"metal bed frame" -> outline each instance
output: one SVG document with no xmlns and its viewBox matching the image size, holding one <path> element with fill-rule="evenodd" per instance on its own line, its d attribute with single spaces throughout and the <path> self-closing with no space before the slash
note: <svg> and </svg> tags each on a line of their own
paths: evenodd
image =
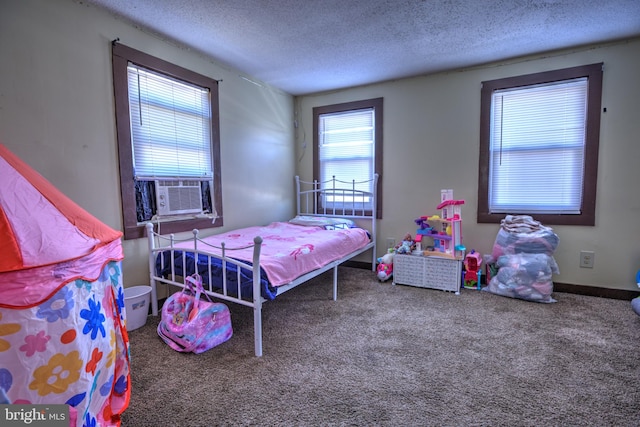
<svg viewBox="0 0 640 427">
<path fill-rule="evenodd" d="M 177 240 L 173 234 L 166 236 L 155 233 L 153 223 L 148 223 L 146 226 L 148 239 L 152 316 L 158 316 L 157 285 L 164 284 L 185 288 L 185 278 L 176 274 L 174 263 L 175 252 L 186 251 L 195 255 L 196 259 L 202 256 L 206 257 L 209 265 L 207 284 L 204 291 L 210 296 L 227 302 L 239 304 L 253 308 L 254 316 L 254 344 L 256 358 L 263 355 L 262 330 L 262 304 L 268 301 L 261 294 L 260 271 L 260 255 L 262 239 L 259 235 L 254 238 L 254 244 L 240 248 L 227 248 L 224 243 L 219 247 L 210 245 L 198 237 L 199 231 L 194 229 L 192 238 Z M 358 189 L 370 185 L 370 181 L 349 182 L 333 179 L 323 182 L 316 181 L 306 182 L 295 176 L 296 192 L 296 209 L 297 215 L 324 217 L 346 218 L 363 222 L 362 227 L 369 231 L 371 238 L 370 243 L 346 256 L 300 276 L 291 282 L 277 287 L 277 296 L 329 270 L 333 270 L 333 300 L 337 299 L 338 266 L 347 261 L 367 251 L 372 249 L 372 272 L 376 267 L 376 230 L 377 188 L 378 174 L 372 178 L 372 192 Z M 241 299 L 240 278 L 241 269 L 250 270 L 253 275 L 253 300 Z M 156 274 L 156 257 L 163 252 L 170 253 L 171 272 L 166 278 Z M 221 262 L 223 270 L 223 282 L 222 289 L 214 289 L 212 285 L 211 260 L 215 258 Z M 251 264 L 233 258 L 233 250 L 253 247 L 253 259 Z M 237 285 L 227 285 L 227 267 L 230 263 L 237 266 Z M 193 241 L 193 249 L 176 248 L 176 244 L 188 240 Z M 186 271 L 186 257 L 182 256 L 182 271 Z M 208 248 L 217 249 L 218 254 L 211 253 Z"/>
</svg>

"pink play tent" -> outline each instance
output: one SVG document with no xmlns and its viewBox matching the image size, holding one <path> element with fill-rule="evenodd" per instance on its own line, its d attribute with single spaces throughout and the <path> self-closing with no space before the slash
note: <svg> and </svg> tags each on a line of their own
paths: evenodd
<svg viewBox="0 0 640 427">
<path fill-rule="evenodd" d="M 10 403 L 53 404 L 68 404 L 76 425 L 120 426 L 120 415 L 129 404 L 130 390 L 128 335 L 125 328 L 124 297 L 121 269 L 122 258 L 121 233 L 105 225 L 76 204 L 0 143 L 0 392 Z"/>
</svg>

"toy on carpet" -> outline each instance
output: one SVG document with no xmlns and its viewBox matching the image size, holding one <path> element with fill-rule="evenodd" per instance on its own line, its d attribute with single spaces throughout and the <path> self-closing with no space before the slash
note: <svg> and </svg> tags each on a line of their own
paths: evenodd
<svg viewBox="0 0 640 427">
<path fill-rule="evenodd" d="M 383 282 L 387 280 L 392 277 L 393 271 L 393 263 L 394 253 L 391 249 L 390 252 L 379 258 L 378 257 L 377 276 L 378 280 Z"/>
<path fill-rule="evenodd" d="M 640 315 L 640 296 L 638 296 L 631 301 L 632 308 L 636 314 Z M 636 282 L 639 288 L 640 286 L 640 269 L 637 273 L 636 278 Z"/>
<path fill-rule="evenodd" d="M 466 255 L 464 259 L 464 287 L 470 289 L 481 289 L 481 276 L 482 272 L 481 267 L 483 259 L 479 253 L 472 249 L 471 252 Z"/>
</svg>

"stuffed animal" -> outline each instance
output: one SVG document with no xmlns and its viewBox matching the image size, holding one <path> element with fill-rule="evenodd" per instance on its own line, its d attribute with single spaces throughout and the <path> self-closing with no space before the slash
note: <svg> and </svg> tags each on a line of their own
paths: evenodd
<svg viewBox="0 0 640 427">
<path fill-rule="evenodd" d="M 379 258 L 378 257 L 377 276 L 379 281 L 383 282 L 387 280 L 392 276 L 393 272 L 393 263 L 394 253 L 390 252 Z"/>
</svg>

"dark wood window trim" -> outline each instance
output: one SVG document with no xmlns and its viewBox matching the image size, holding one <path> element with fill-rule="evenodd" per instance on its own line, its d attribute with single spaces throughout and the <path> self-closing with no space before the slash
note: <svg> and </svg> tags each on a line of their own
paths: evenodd
<svg viewBox="0 0 640 427">
<path fill-rule="evenodd" d="M 319 129 L 319 116 L 324 114 L 344 112 L 349 111 L 370 108 L 374 108 L 375 132 L 374 153 L 375 151 L 374 167 L 375 171 L 378 175 L 377 192 L 377 208 L 376 217 L 382 220 L 382 205 L 383 199 L 382 184 L 383 158 L 382 160 L 383 146 L 383 98 L 370 99 L 323 106 L 313 108 L 313 154 L 314 158 L 313 165 L 313 179 L 318 181 L 320 176 L 319 147 L 318 133 Z"/>
<path fill-rule="evenodd" d="M 145 227 L 137 223 L 132 150 L 129 111 L 127 67 L 129 62 L 133 63 L 163 74 L 209 89 L 211 96 L 212 149 L 213 167 L 213 200 L 218 216 L 213 223 L 211 219 L 206 218 L 181 220 L 161 223 L 162 233 L 171 233 L 222 226 L 223 208 L 222 210 L 220 152 L 218 82 L 214 79 L 201 75 L 168 62 L 115 42 L 112 45 L 112 64 L 115 105 L 117 139 L 120 170 L 120 183 L 125 239 L 143 238 L 146 234 Z"/>
<path fill-rule="evenodd" d="M 596 200 L 601 108 L 603 63 L 598 63 L 582 66 L 482 82 L 481 99 L 478 203 L 477 223 L 500 223 L 506 214 L 489 214 L 488 182 L 490 155 L 489 157 L 491 105 L 492 93 L 497 90 L 584 77 L 588 77 L 588 97 L 585 151 L 585 172 L 583 186 L 582 208 L 580 214 L 536 214 L 535 219 L 547 225 L 575 225 L 594 226 Z M 526 212 L 513 212 L 512 214 L 529 214 Z"/>
</svg>

